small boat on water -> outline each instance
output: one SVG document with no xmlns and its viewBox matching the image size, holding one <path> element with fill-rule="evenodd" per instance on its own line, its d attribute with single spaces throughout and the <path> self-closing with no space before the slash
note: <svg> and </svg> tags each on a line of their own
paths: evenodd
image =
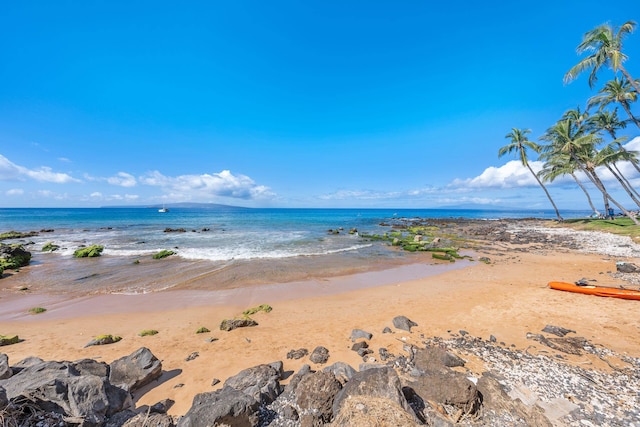
<svg viewBox="0 0 640 427">
<path fill-rule="evenodd" d="M 158 210 L 158 212 L 163 213 L 169 212 L 169 209 L 167 208 L 163 205 L 163 207 L 162 208 Z"/>
<path fill-rule="evenodd" d="M 605 297 L 609 297 L 633 300 L 640 300 L 640 290 L 635 290 L 586 285 L 577 285 L 572 283 L 551 281 L 548 285 L 552 289 L 598 296 Z"/>
</svg>

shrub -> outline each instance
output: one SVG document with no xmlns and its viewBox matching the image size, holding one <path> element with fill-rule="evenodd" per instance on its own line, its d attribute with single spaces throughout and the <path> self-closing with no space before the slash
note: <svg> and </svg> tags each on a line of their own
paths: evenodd
<svg viewBox="0 0 640 427">
<path fill-rule="evenodd" d="M 98 245 L 93 245 L 88 247 L 77 249 L 74 253 L 74 257 L 78 258 L 89 257 L 96 257 L 101 256 L 101 254 L 104 248 L 104 246 Z"/>
</svg>

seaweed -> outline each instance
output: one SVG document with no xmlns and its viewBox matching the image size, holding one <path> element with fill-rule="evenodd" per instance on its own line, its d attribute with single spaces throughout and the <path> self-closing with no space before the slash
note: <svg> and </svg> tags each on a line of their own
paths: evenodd
<svg viewBox="0 0 640 427">
<path fill-rule="evenodd" d="M 175 252 L 170 250 L 163 250 L 153 255 L 153 259 L 161 259 L 175 254 Z"/>
<path fill-rule="evenodd" d="M 101 256 L 101 254 L 104 248 L 104 246 L 98 245 L 93 245 L 88 247 L 77 249 L 74 253 L 74 257 L 78 258 L 91 257 L 97 257 Z"/>
</svg>

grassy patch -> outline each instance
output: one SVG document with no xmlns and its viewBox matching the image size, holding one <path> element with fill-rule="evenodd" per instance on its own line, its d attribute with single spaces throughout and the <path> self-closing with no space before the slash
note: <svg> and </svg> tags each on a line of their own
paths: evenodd
<svg viewBox="0 0 640 427">
<path fill-rule="evenodd" d="M 630 218 L 626 217 L 619 217 L 613 220 L 605 219 L 592 219 L 588 218 L 574 219 L 569 219 L 558 224 L 558 226 L 571 228 L 576 230 L 597 231 L 606 232 L 618 235 L 629 236 L 635 243 L 640 243 L 640 227 L 633 224 Z"/>
<path fill-rule="evenodd" d="M 158 331 L 153 329 L 148 329 L 150 330 L 145 330 L 141 331 L 138 335 L 142 337 L 147 336 L 152 336 L 158 334 Z"/>
<path fill-rule="evenodd" d="M 249 316 L 256 313 L 260 311 L 264 311 L 266 313 L 272 311 L 272 307 L 267 304 L 263 304 L 256 307 L 251 308 L 244 311 L 243 310 L 243 315 L 245 316 Z"/>
<path fill-rule="evenodd" d="M 207 333 L 211 331 L 207 328 L 203 326 L 196 330 L 196 334 Z"/>
<path fill-rule="evenodd" d="M 30 309 L 29 308 L 29 313 L 34 314 L 38 314 L 43 313 L 47 311 L 47 309 L 42 307 L 34 307 Z"/>
<path fill-rule="evenodd" d="M 93 245 L 88 247 L 77 249 L 74 253 L 74 257 L 78 258 L 91 257 L 96 257 L 101 256 L 101 254 L 104 248 L 104 246 L 98 245 Z"/>
<path fill-rule="evenodd" d="M 163 250 L 153 255 L 153 259 L 161 259 L 175 254 L 175 252 L 170 250 Z"/>
</svg>

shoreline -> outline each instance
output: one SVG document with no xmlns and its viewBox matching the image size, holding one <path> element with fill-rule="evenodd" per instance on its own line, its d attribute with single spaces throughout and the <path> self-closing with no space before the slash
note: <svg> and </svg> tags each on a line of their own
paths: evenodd
<svg viewBox="0 0 640 427">
<path fill-rule="evenodd" d="M 109 362 L 147 346 L 163 363 L 163 378 L 133 396 L 138 409 L 169 397 L 175 401 L 168 414 L 176 416 L 185 414 L 197 393 L 219 389 L 223 384 L 212 386 L 214 377 L 222 381 L 248 367 L 283 360 L 285 371 L 297 372 L 309 359 L 291 360 L 285 357 L 291 349 L 325 347 L 330 351 L 329 364 L 340 360 L 357 368 L 363 359 L 351 349 L 350 333 L 354 329 L 364 329 L 374 334 L 369 344 L 372 349 L 385 348 L 394 354 L 402 354 L 406 345 L 424 346 L 424 339 L 431 337 L 451 338 L 463 330 L 486 341 L 492 335 L 508 349 L 541 355 L 552 354 L 549 349 L 528 338 L 528 333 L 537 334 L 548 324 L 575 330 L 575 335 L 622 355 L 637 355 L 640 351 L 640 320 L 637 316 L 638 302 L 574 294 L 551 290 L 546 285 L 551 280 L 575 281 L 586 277 L 603 285 L 617 285 L 621 280 L 613 276 L 617 261 L 639 262 L 637 258 L 581 252 L 564 248 L 564 240 L 555 246 L 542 238 L 537 241 L 482 243 L 475 248 L 474 258 L 489 257 L 491 263 L 443 264 L 453 268 L 426 277 L 420 267 L 414 276 L 377 271 L 328 279 L 315 279 L 307 282 L 308 289 L 298 294 L 287 287 L 296 283 L 245 287 L 226 290 L 228 299 L 219 304 L 203 298 L 204 292 L 198 289 L 157 292 L 129 297 L 122 295 L 102 295 L 83 297 L 39 315 L 21 315 L 12 319 L 0 318 L 0 333 L 18 334 L 25 341 L 0 349 L 13 365 L 25 357 L 36 356 L 48 360 L 74 360 L 89 358 Z M 221 319 L 238 317 L 243 310 L 264 303 L 272 304 L 273 312 L 253 315 L 259 326 L 226 332 L 218 330 Z M 562 355 L 565 363 L 601 371 L 611 371 L 610 367 L 597 357 Z M 381 333 L 397 315 L 405 315 L 418 324 L 411 333 L 397 330 L 389 334 Z M 102 333 L 123 336 L 122 341 L 109 345 L 83 348 L 89 340 Z M 478 374 L 487 369 L 487 361 L 465 355 L 470 372 Z M 160 331 L 156 336 L 139 337 L 139 331 L 152 328 Z M 195 334 L 201 325 L 210 329 L 211 333 Z M 187 357 L 195 352 L 200 356 L 187 362 Z M 185 306 L 178 295 L 192 295 L 192 299 L 185 297 Z M 378 286 L 370 286 L 376 278 L 383 279 Z M 0 307 L 9 303 L 3 297 Z M 264 298 L 270 291 L 273 299 Z M 127 299 L 136 303 L 121 303 Z M 323 368 L 312 364 L 313 369 Z"/>
</svg>

